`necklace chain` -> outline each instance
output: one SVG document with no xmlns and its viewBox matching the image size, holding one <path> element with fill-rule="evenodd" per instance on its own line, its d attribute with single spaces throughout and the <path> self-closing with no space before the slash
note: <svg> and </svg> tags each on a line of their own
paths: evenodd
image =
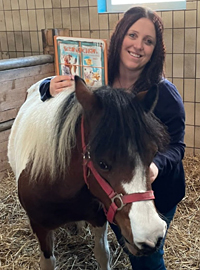
<svg viewBox="0 0 200 270">
<path fill-rule="evenodd" d="M 124 89 L 128 90 L 132 89 L 133 84 L 132 84 L 127 88 L 122 86 L 122 85 L 119 78 L 117 78 L 120 86 L 123 90 Z"/>
</svg>

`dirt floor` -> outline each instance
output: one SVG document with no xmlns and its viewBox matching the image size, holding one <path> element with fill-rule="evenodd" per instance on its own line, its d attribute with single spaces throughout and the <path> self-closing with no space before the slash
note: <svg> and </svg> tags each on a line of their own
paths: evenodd
<svg viewBox="0 0 200 270">
<path fill-rule="evenodd" d="M 165 246 L 165 259 L 167 270 L 181 270 L 185 269 L 192 270 L 200 270 L 200 157 L 192 157 L 186 156 L 184 160 L 184 164 L 186 175 L 186 185 L 187 187 L 186 196 L 179 205 L 173 222 L 168 233 Z M 14 175 L 8 171 L 8 175 L 0 183 L 0 269 L 5 270 L 39 270 L 39 247 L 36 238 L 31 232 L 27 218 L 18 201 Z M 97 270 L 98 266 L 95 259 L 92 251 L 93 245 L 93 237 L 89 226 L 84 227 L 80 234 L 76 234 L 75 227 L 71 226 L 69 229 L 61 228 L 56 231 L 55 244 L 55 253 L 59 270 L 82 270 L 84 269 Z M 127 257 L 118 244 L 111 230 L 109 230 L 108 238 L 109 238 L 112 260 L 111 264 L 114 269 L 122 269 L 130 270 L 131 268 Z"/>
</svg>

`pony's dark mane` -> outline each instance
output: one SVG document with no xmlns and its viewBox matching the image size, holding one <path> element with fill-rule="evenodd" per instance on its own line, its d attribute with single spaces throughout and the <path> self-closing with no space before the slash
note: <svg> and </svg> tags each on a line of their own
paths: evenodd
<svg viewBox="0 0 200 270">
<path fill-rule="evenodd" d="M 157 149 L 161 151 L 165 149 L 167 140 L 167 135 L 164 127 L 152 113 L 145 113 L 141 104 L 133 93 L 126 92 L 122 89 L 112 89 L 109 87 L 102 87 L 94 92 L 103 110 L 100 120 L 92 131 L 90 141 L 90 149 L 97 157 L 105 154 L 109 154 L 109 158 L 114 161 L 127 161 L 124 158 L 128 156 L 134 160 L 137 151 L 144 162 L 148 149 Z"/>
<path fill-rule="evenodd" d="M 101 109 L 101 115 L 92 127 L 90 131 L 89 144 L 92 155 L 96 157 L 108 156 L 111 161 L 118 162 L 126 162 L 127 156 L 133 163 L 137 152 L 143 161 L 147 158 L 149 149 L 152 149 L 161 151 L 165 148 L 167 140 L 167 135 L 164 127 L 163 127 L 152 113 L 145 113 L 145 112 L 141 104 L 133 93 L 126 92 L 122 89 L 113 89 L 108 86 L 104 86 L 94 91 L 98 104 Z M 82 108 L 76 99 L 75 92 L 72 92 L 68 97 L 63 100 L 58 112 L 56 124 L 56 134 L 55 152 L 58 157 L 55 157 L 55 161 L 59 161 L 59 171 L 63 172 L 66 171 L 70 161 L 71 149 L 76 145 L 75 137 L 76 129 L 80 120 L 82 112 Z M 66 165 L 66 156 L 68 160 Z"/>
</svg>

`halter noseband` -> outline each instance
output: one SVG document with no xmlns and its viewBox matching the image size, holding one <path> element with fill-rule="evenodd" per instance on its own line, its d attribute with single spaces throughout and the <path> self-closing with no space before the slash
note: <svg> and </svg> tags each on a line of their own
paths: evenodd
<svg viewBox="0 0 200 270">
<path fill-rule="evenodd" d="M 91 171 L 93 175 L 101 187 L 111 200 L 111 203 L 107 212 L 104 205 L 104 211 L 106 215 L 107 219 L 110 223 L 114 223 L 113 222 L 116 211 L 118 211 L 122 209 L 126 204 L 135 202 L 139 201 L 150 200 L 155 199 L 153 190 L 146 191 L 146 192 L 127 194 L 125 195 L 116 193 L 112 188 L 99 174 L 94 167 L 93 163 L 90 156 L 90 152 L 88 151 L 85 143 L 84 132 L 84 121 L 82 116 L 81 125 L 81 137 L 82 141 L 83 157 L 83 174 L 85 182 L 89 189 L 89 185 L 87 180 L 89 171 Z M 116 205 L 116 201 L 117 199 L 119 203 L 119 206 Z"/>
</svg>

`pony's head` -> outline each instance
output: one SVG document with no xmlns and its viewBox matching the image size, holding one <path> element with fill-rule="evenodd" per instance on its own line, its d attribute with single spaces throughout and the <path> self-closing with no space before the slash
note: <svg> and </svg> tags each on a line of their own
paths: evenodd
<svg viewBox="0 0 200 270">
<path fill-rule="evenodd" d="M 122 201 L 127 195 L 145 193 L 151 190 L 151 184 L 149 178 L 149 167 L 156 153 L 163 150 L 168 137 L 164 128 L 151 112 L 157 99 L 158 91 L 156 86 L 145 93 L 140 93 L 138 96 L 127 92 L 122 89 L 112 89 L 108 86 L 104 86 L 92 92 L 79 77 L 75 77 L 75 88 L 76 98 L 83 108 L 84 126 L 85 147 L 86 163 L 92 163 L 88 171 L 92 171 L 87 178 L 87 182 L 91 193 L 97 197 L 108 212 L 112 201 L 111 196 L 105 192 L 104 187 L 101 186 L 94 176 L 96 174 L 101 180 L 105 182 L 109 189 L 120 196 L 114 198 L 116 210 L 113 220 L 119 227 L 124 238 L 126 245 L 130 252 L 136 255 L 142 255 L 147 254 L 156 250 L 160 244 L 166 232 L 166 223 L 159 216 L 155 208 L 153 200 L 147 199 L 132 202 L 122 205 Z"/>
</svg>

